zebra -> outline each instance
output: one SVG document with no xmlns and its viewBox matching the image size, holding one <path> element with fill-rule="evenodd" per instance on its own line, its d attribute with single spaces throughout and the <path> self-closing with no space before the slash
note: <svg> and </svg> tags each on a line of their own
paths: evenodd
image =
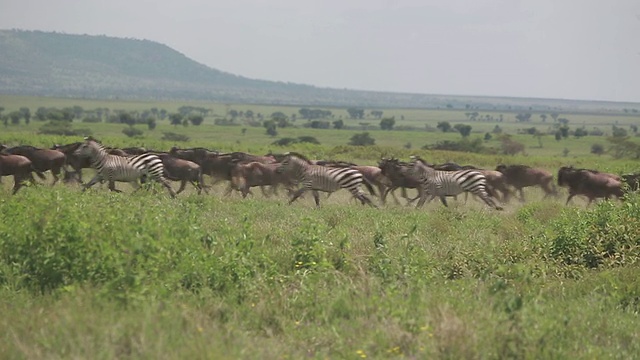
<svg viewBox="0 0 640 360">
<path fill-rule="evenodd" d="M 276 170 L 277 173 L 290 172 L 293 178 L 303 186 L 295 192 L 289 202 L 289 205 L 306 191 L 311 190 L 317 207 L 320 207 L 319 191 L 330 193 L 334 192 L 342 188 L 349 190 L 363 205 L 367 204 L 373 207 L 377 207 L 372 202 L 360 188 L 364 181 L 362 173 L 357 170 L 346 167 L 327 167 L 320 165 L 316 165 L 304 156 L 298 153 L 292 152 L 287 152 Z"/>
<path fill-rule="evenodd" d="M 469 192 L 480 197 L 489 206 L 498 210 L 504 209 L 495 203 L 487 193 L 486 178 L 483 174 L 476 170 L 442 171 L 438 171 L 426 165 L 423 160 L 416 156 L 411 156 L 411 160 L 408 164 L 410 172 L 416 175 L 422 184 L 421 198 L 415 207 L 421 207 L 425 202 L 427 193 L 431 194 L 430 202 L 437 196 L 445 206 L 448 206 L 445 197 L 448 196 L 455 196 L 463 192 Z"/>
<path fill-rule="evenodd" d="M 129 156 L 125 157 L 121 156 L 108 154 L 106 148 L 95 139 L 89 137 L 75 150 L 74 154 L 78 156 L 85 156 L 90 159 L 91 165 L 97 172 L 93 179 L 82 187 L 84 191 L 98 182 L 104 180 L 109 181 L 109 190 L 117 192 L 122 192 L 115 188 L 115 182 L 130 182 L 137 190 L 139 187 L 138 180 L 144 176 L 152 178 L 160 183 L 167 188 L 172 198 L 176 195 L 169 183 L 163 176 L 164 168 L 162 161 L 157 155 L 149 153 L 135 156 Z"/>
</svg>

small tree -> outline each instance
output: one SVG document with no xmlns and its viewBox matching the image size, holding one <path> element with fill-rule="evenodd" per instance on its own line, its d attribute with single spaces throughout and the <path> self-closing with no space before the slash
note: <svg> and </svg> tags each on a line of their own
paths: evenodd
<svg viewBox="0 0 640 360">
<path fill-rule="evenodd" d="M 333 121 L 333 127 L 336 129 L 343 129 L 344 127 L 344 121 L 341 119 Z"/>
<path fill-rule="evenodd" d="M 126 112 L 124 112 L 119 115 L 119 120 L 120 122 L 128 125 L 131 126 L 135 125 L 136 122 L 134 117 L 130 113 Z"/>
<path fill-rule="evenodd" d="M 562 133 L 559 129 L 558 131 L 556 131 L 555 135 L 555 139 L 556 141 L 560 141 L 562 138 Z"/>
<path fill-rule="evenodd" d="M 156 128 L 157 124 L 157 122 L 155 118 L 151 117 L 147 119 L 147 125 L 149 130 L 154 130 Z"/>
<path fill-rule="evenodd" d="M 389 118 L 385 118 L 380 121 L 380 128 L 383 130 L 392 130 L 395 124 L 395 118 L 393 117 Z"/>
<path fill-rule="evenodd" d="M 582 128 L 578 128 L 574 131 L 574 135 L 576 138 L 580 138 L 588 135 L 588 131 L 583 127 Z"/>
<path fill-rule="evenodd" d="M 457 124 L 453 127 L 463 136 L 461 137 L 468 137 L 470 134 L 472 128 L 470 125 L 462 124 Z"/>
<path fill-rule="evenodd" d="M 274 137 L 278 135 L 276 122 L 273 120 L 268 120 L 263 122 L 263 126 L 264 126 L 266 130 L 266 134 L 270 136 Z"/>
<path fill-rule="evenodd" d="M 129 137 L 139 137 L 143 135 L 143 131 L 139 129 L 132 126 L 131 126 L 124 128 L 122 131 L 122 133 Z"/>
<path fill-rule="evenodd" d="M 613 125 L 612 130 L 612 136 L 622 138 L 627 136 L 627 132 L 626 129 Z"/>
<path fill-rule="evenodd" d="M 30 123 L 31 115 L 29 108 L 25 107 L 21 107 L 20 110 L 21 113 L 23 118 L 25 119 L 25 123 L 28 125 Z"/>
<path fill-rule="evenodd" d="M 188 119 L 191 124 L 195 126 L 198 126 L 202 124 L 204 120 L 204 118 L 202 115 L 194 114 L 192 115 L 190 115 Z"/>
<path fill-rule="evenodd" d="M 438 122 L 437 126 L 435 126 L 443 132 L 448 132 L 450 131 L 452 127 L 450 123 L 446 121 L 442 121 L 444 122 Z"/>
<path fill-rule="evenodd" d="M 375 139 L 374 139 L 370 136 L 368 132 L 362 132 L 364 133 L 354 134 L 350 139 L 349 145 L 360 146 L 366 146 L 375 145 Z"/>
<path fill-rule="evenodd" d="M 605 150 L 603 145 L 596 143 L 591 146 L 591 153 L 599 156 L 603 154 L 604 154 Z"/>
<path fill-rule="evenodd" d="M 487 132 L 488 133 L 485 133 L 484 137 L 484 141 L 489 141 L 493 138 L 492 137 L 491 133 Z"/>
<path fill-rule="evenodd" d="M 174 125 L 174 127 L 178 127 L 177 126 L 182 124 L 183 116 L 182 114 L 178 113 L 171 113 L 169 116 L 170 121 L 171 125 Z"/>
<path fill-rule="evenodd" d="M 17 111 L 14 111 L 10 113 L 9 112 L 8 116 L 11 120 L 11 123 L 14 125 L 18 125 L 22 116 L 21 112 Z"/>
</svg>

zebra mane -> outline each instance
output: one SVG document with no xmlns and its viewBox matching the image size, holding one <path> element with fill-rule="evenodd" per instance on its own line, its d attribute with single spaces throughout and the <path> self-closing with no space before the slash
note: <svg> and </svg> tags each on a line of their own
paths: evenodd
<svg viewBox="0 0 640 360">
<path fill-rule="evenodd" d="M 294 156 L 302 160 L 307 162 L 309 164 L 313 164 L 307 157 L 299 153 L 295 152 L 288 152 L 283 155 L 288 156 Z"/>
<path fill-rule="evenodd" d="M 91 136 L 88 136 L 83 139 L 86 141 L 92 141 L 98 144 L 102 145 L 102 143 L 98 140 L 95 138 Z"/>
</svg>

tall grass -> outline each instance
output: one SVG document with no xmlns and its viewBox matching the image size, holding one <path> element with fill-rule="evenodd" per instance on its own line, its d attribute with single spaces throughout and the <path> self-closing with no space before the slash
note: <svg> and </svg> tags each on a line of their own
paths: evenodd
<svg viewBox="0 0 640 360">
<path fill-rule="evenodd" d="M 633 197 L 622 205 L 605 203 L 588 210 L 551 201 L 541 202 L 542 193 L 529 193 L 534 201 L 526 205 L 510 204 L 504 213 L 494 212 L 473 201 L 466 205 L 455 202 L 449 209 L 432 203 L 424 211 L 388 205 L 383 211 L 350 204 L 348 194 L 335 194 L 317 210 L 309 197 L 288 207 L 283 199 L 270 199 L 188 195 L 174 200 L 161 193 L 113 194 L 99 188 L 80 195 L 78 189 L 60 186 L 25 188 L 15 196 L 2 195 L 0 211 L 0 285 L 3 332 L 0 351 L 10 358 L 72 357 L 217 358 L 394 358 L 398 357 L 429 358 L 600 358 L 615 355 L 627 359 L 638 353 L 637 307 L 640 289 L 637 285 L 638 227 L 630 219 L 639 213 L 640 199 Z M 598 263 L 566 259 L 589 259 L 594 235 L 606 250 Z M 626 217 L 623 227 L 614 225 Z"/>
</svg>

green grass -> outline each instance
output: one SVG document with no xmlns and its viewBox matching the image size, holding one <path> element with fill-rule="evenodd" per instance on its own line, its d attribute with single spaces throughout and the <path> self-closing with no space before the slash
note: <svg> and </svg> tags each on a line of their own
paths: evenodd
<svg viewBox="0 0 640 360">
<path fill-rule="evenodd" d="M 512 202 L 501 212 L 493 211 L 476 201 L 450 201 L 449 209 L 434 201 L 419 210 L 390 203 L 380 209 L 359 206 L 343 191 L 321 198 L 322 208 L 316 209 L 309 194 L 289 206 L 284 195 L 264 199 L 259 193 L 244 200 L 237 193 L 225 198 L 223 185 L 214 186 L 210 195 L 197 196 L 191 188 L 172 200 L 164 190 L 131 192 L 129 185 L 118 185 L 125 193 L 117 195 L 98 185 L 84 193 L 76 186 L 29 186 L 10 196 L 10 180 L 5 178 L 0 193 L 0 352 L 6 358 L 292 359 L 465 358 L 635 358 L 640 352 L 639 312 L 640 198 L 633 196 L 623 203 L 603 202 L 586 210 L 583 198 L 564 207 L 565 190 L 558 199 L 544 200 L 540 189 L 526 189 L 527 204 Z M 527 145 L 526 155 L 506 156 L 416 150 L 425 143 L 460 137 L 454 134 L 400 131 L 370 131 L 379 147 L 344 147 L 353 130 L 279 129 L 281 136 L 315 135 L 323 145 L 295 145 L 303 154 L 375 164 L 381 154 L 407 157 L 416 152 L 433 162 L 453 161 L 493 168 L 499 162 L 530 164 L 555 172 L 560 165 L 571 164 L 615 172 L 637 171 L 637 161 L 588 154 L 593 138 L 546 140 L 541 150 L 532 136 L 514 136 Z M 142 145 L 160 150 L 174 145 L 260 152 L 289 150 L 273 147 L 263 128 L 249 128 L 245 136 L 238 127 L 213 126 L 209 118 L 201 127 L 174 128 L 165 122 L 139 140 L 123 137 L 121 125 L 91 124 L 94 135 L 113 146 Z M 0 143 L 46 145 L 76 141 L 81 138 L 37 135 L 38 122 L 7 127 L 0 134 Z M 193 140 L 177 144 L 160 140 L 163 131 L 186 133 Z M 565 146 L 570 150 L 568 158 L 560 155 Z M 411 141 L 413 150 L 401 147 Z"/>
</svg>

